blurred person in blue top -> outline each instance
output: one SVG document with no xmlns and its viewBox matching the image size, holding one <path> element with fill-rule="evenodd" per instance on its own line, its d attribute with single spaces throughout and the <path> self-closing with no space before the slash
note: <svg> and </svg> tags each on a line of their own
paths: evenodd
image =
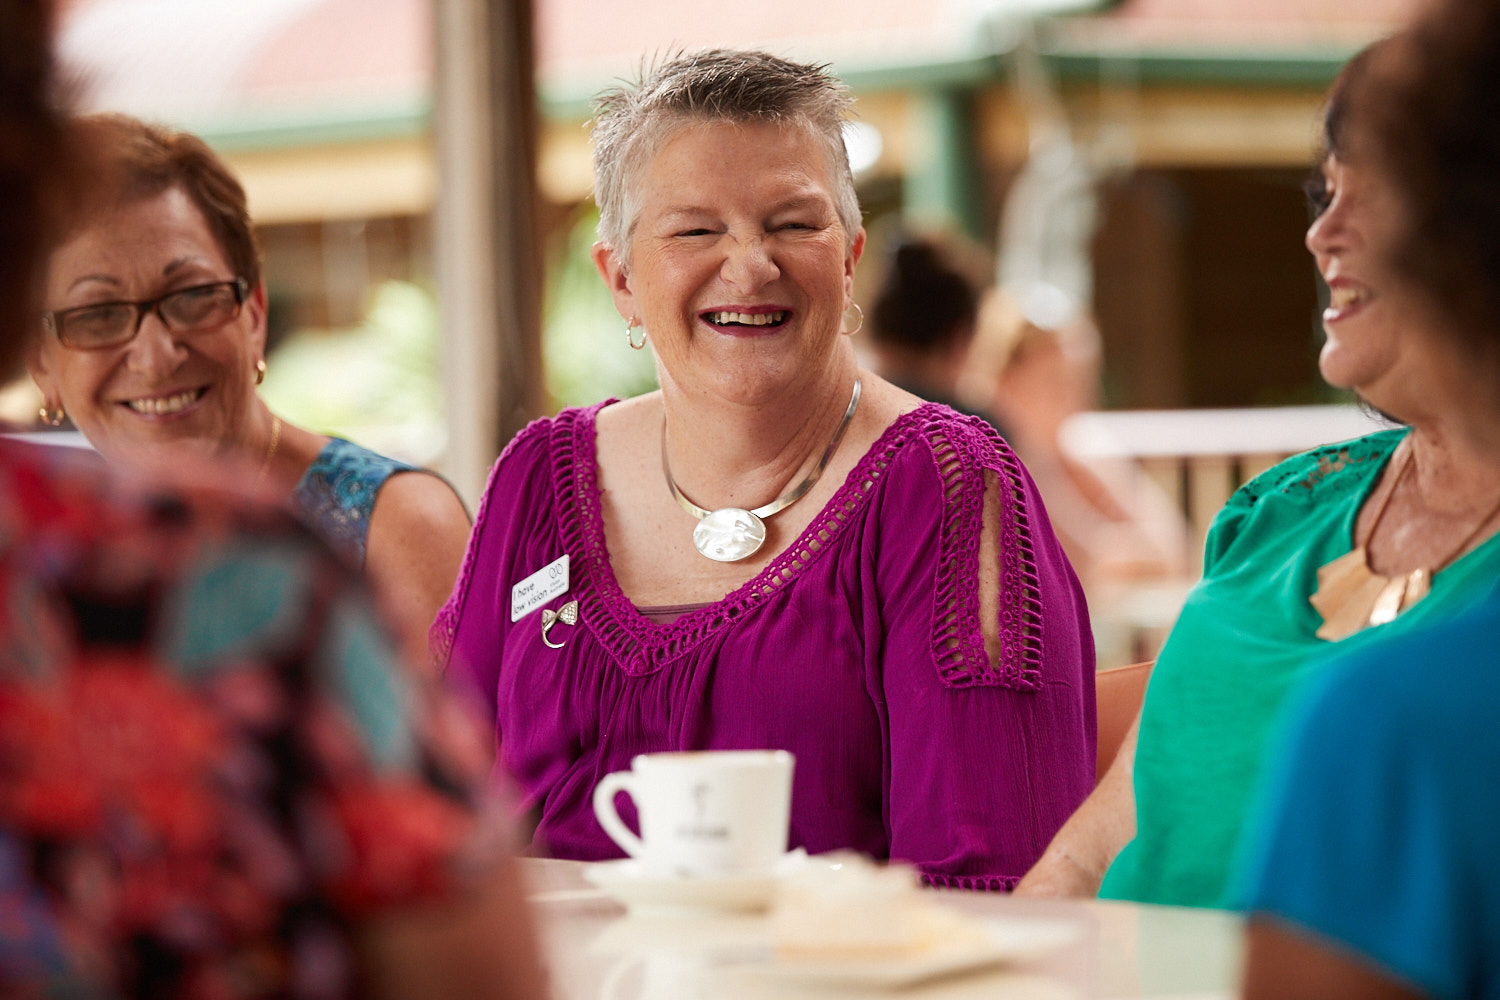
<svg viewBox="0 0 1500 1000">
<path fill-rule="evenodd" d="M 46 278 L 43 325 L 28 366 L 45 399 L 41 418 L 57 426 L 67 417 L 111 463 L 149 470 L 178 467 L 229 457 L 253 468 L 258 478 L 355 565 L 367 569 L 416 650 L 425 647 L 425 633 L 457 576 L 470 525 L 463 503 L 445 480 L 342 439 L 302 429 L 273 414 L 255 391 L 266 371 L 267 302 L 258 248 L 243 188 L 225 164 L 198 137 L 117 114 L 82 116 L 75 127 L 98 156 L 106 180 L 51 249 Z"/>
<path fill-rule="evenodd" d="M 1236 895 L 1251 917 L 1244 993 L 1251 998 L 1500 998 L 1500 728 L 1500 589 L 1472 612 L 1385 643 L 1348 650 L 1308 688 L 1287 716 L 1247 833 Z M 1380 49 L 1351 91 L 1348 149 L 1340 154 L 1384 215 L 1371 229 L 1372 252 L 1422 292 L 1425 302 L 1466 336 L 1477 377 L 1493 387 L 1500 383 L 1500 133 L 1500 0 L 1438 0 L 1410 28 Z M 1471 448 L 1500 452 L 1500 435 L 1493 424 L 1451 428 Z"/>
<path fill-rule="evenodd" d="M 1239 902 L 1251 913 L 1244 993 L 1251 998 L 1500 998 L 1500 889 L 1500 799 L 1495 786 L 1500 773 L 1500 654 L 1500 595 L 1497 591 L 1482 609 L 1442 626 L 1412 633 L 1384 646 L 1336 659 L 1287 713 L 1247 835 Z"/>
</svg>

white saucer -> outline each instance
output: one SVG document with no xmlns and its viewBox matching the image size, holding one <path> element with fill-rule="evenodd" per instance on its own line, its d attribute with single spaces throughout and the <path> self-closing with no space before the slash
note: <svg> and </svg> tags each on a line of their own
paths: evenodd
<svg viewBox="0 0 1500 1000">
<path fill-rule="evenodd" d="M 583 876 L 590 882 L 634 913 L 667 913 L 698 910 L 753 911 L 766 909 L 772 900 L 779 879 L 807 861 L 806 853 L 799 850 L 785 854 L 771 873 L 736 876 L 671 876 L 652 873 L 639 861 L 632 859 L 590 863 L 583 868 Z"/>
<path fill-rule="evenodd" d="M 971 972 L 996 965 L 1040 957 L 1074 940 L 1078 933 L 1078 926 L 1063 921 L 974 918 L 974 923 L 986 931 L 989 939 L 980 944 L 967 943 L 933 949 L 920 955 L 880 958 L 792 959 L 770 956 L 763 961 L 736 965 L 733 969 L 762 981 L 809 986 L 872 989 L 902 989 L 942 977 Z"/>
</svg>

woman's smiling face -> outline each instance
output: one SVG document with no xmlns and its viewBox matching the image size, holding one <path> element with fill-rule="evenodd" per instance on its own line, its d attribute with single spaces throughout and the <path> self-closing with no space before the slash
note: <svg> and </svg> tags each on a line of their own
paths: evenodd
<svg viewBox="0 0 1500 1000">
<path fill-rule="evenodd" d="M 690 394 L 706 394 L 751 405 L 817 386 L 833 362 L 865 233 L 847 235 L 840 221 L 825 147 L 805 126 L 715 123 L 688 125 L 672 137 L 641 172 L 636 181 L 638 211 L 625 262 L 601 246 L 594 256 L 622 314 L 643 322 L 658 357 L 662 381 Z"/>
<path fill-rule="evenodd" d="M 60 403 L 90 442 L 111 461 L 142 463 L 169 461 L 185 447 L 199 453 L 225 451 L 240 445 L 253 409 L 255 364 L 263 355 L 265 332 L 264 292 L 253 288 L 235 317 L 213 328 L 172 333 L 154 312 L 144 316 L 132 341 L 92 351 L 66 348 L 49 332 L 31 363 L 33 376 L 51 404 Z M 187 287 L 236 278 L 201 212 L 184 192 L 173 187 L 161 194 L 125 203 L 102 215 L 52 253 L 49 263 L 45 308 L 56 311 L 107 302 L 146 300 Z"/>
<path fill-rule="evenodd" d="M 1322 376 L 1333 386 L 1355 390 L 1380 409 L 1401 405 L 1402 383 L 1415 366 L 1425 366 L 1431 359 L 1426 356 L 1445 340 L 1433 340 L 1434 316 L 1416 290 L 1391 264 L 1395 245 L 1410 215 L 1378 168 L 1362 159 L 1353 163 L 1329 155 L 1322 168 L 1324 189 L 1319 212 L 1307 231 L 1306 243 L 1329 290 L 1330 302 L 1322 317 L 1326 339 L 1318 360 Z"/>
</svg>

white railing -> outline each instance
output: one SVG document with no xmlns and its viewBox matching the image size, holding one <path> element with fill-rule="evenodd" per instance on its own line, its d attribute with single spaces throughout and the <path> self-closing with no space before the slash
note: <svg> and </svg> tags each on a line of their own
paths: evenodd
<svg viewBox="0 0 1500 1000">
<path fill-rule="evenodd" d="M 1186 534 L 1187 574 L 1184 578 L 1128 581 L 1109 587 L 1097 587 L 1088 594 L 1101 667 L 1154 657 L 1181 608 L 1182 600 L 1200 573 L 1206 532 L 1219 510 L 1238 486 L 1292 454 L 1363 435 L 1390 425 L 1357 406 L 1308 406 L 1277 408 L 1093 412 L 1076 415 L 1063 427 L 1061 444 L 1066 451 L 1084 462 L 1130 462 L 1143 470 L 1180 509 Z"/>
<path fill-rule="evenodd" d="M 1391 425 L 1360 407 L 1348 405 L 1263 408 L 1089 412 L 1071 417 L 1062 430 L 1062 447 L 1081 460 L 1128 460 L 1139 464 L 1169 496 L 1178 499 L 1190 534 L 1191 552 L 1201 555 L 1204 536 L 1214 516 L 1237 487 L 1288 456 L 1328 443 L 1351 439 Z"/>
</svg>

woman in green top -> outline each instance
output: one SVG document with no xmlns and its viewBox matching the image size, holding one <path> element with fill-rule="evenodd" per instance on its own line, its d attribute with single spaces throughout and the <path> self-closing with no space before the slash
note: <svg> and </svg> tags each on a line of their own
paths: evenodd
<svg viewBox="0 0 1500 1000">
<path fill-rule="evenodd" d="M 1258 477 L 1234 495 L 1209 532 L 1203 579 L 1190 595 L 1155 667 L 1137 729 L 1095 791 L 1059 834 L 1016 891 L 1036 895 L 1093 895 L 1187 905 L 1220 906 L 1272 717 L 1288 693 L 1321 664 L 1323 651 L 1378 644 L 1429 622 L 1454 617 L 1484 595 L 1500 573 L 1500 344 L 1491 328 L 1476 336 L 1466 319 L 1480 298 L 1494 293 L 1482 276 L 1477 248 L 1494 241 L 1469 220 L 1446 218 L 1418 257 L 1395 258 L 1382 249 L 1401 244 L 1396 234 L 1421 231 L 1441 208 L 1446 178 L 1426 177 L 1431 205 L 1398 199 L 1391 143 L 1378 146 L 1346 125 L 1349 108 L 1352 86 L 1371 63 L 1369 50 L 1348 65 L 1333 89 L 1325 122 L 1326 150 L 1313 199 L 1317 213 L 1305 240 L 1330 291 L 1319 370 L 1330 384 L 1348 389 L 1407 426 L 1296 456 Z M 1461 169 L 1460 153 L 1433 155 L 1444 171 Z"/>
</svg>

